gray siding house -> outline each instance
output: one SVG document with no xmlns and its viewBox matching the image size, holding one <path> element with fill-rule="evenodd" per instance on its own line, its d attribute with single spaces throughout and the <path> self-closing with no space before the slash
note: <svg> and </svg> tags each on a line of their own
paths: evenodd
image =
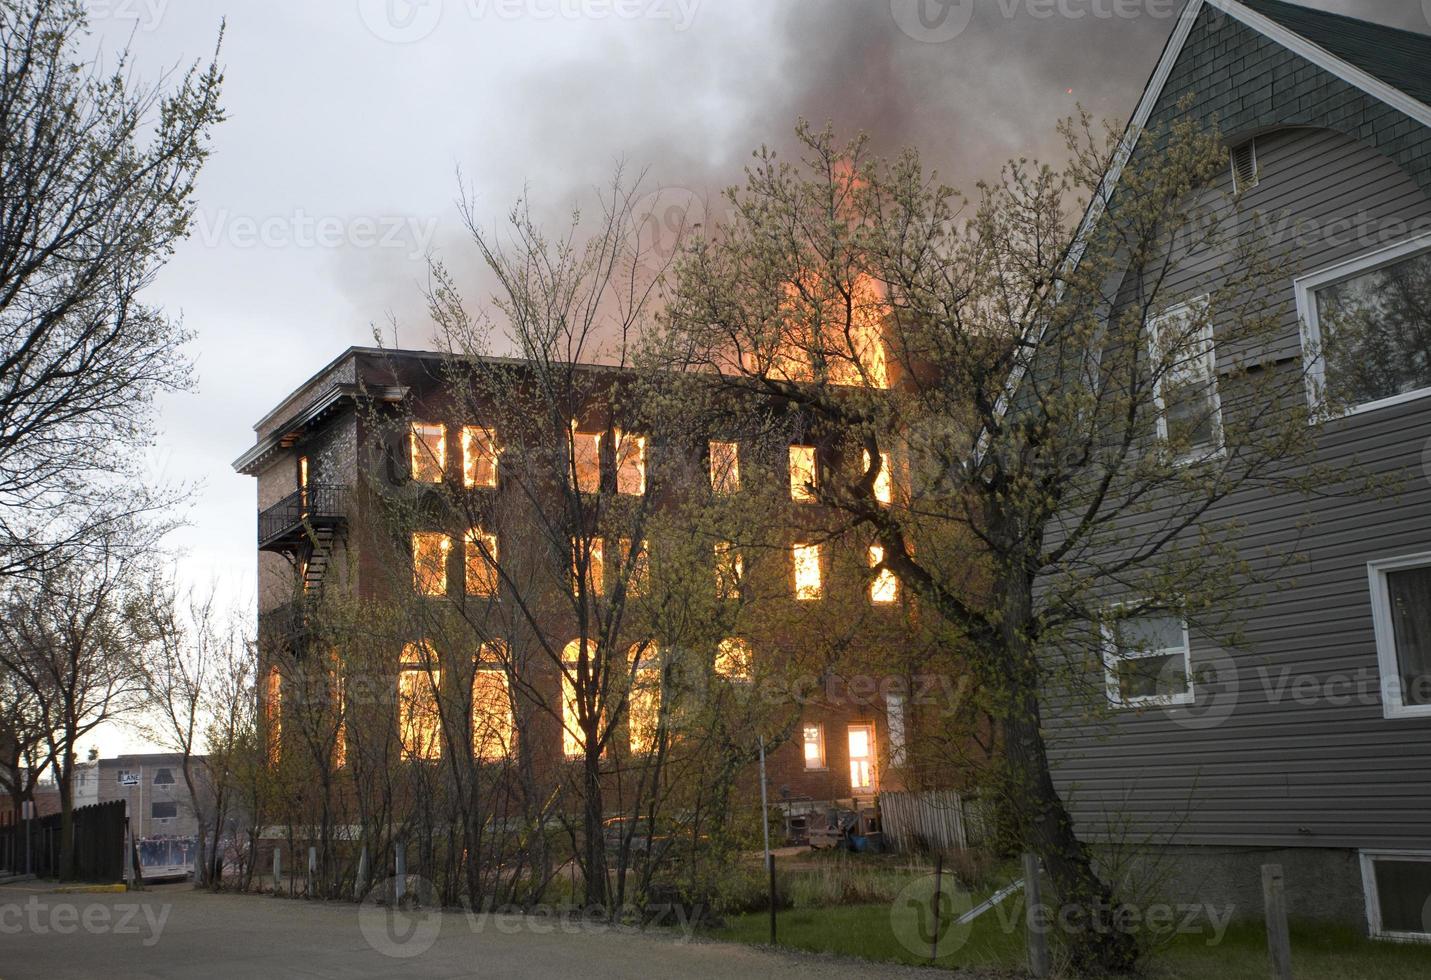
<svg viewBox="0 0 1431 980">
<path fill-rule="evenodd" d="M 1227 650 L 1174 623 L 1157 624 L 1157 655 L 1187 664 L 1174 691 L 1118 692 L 1118 649 L 1105 654 L 1113 721 L 1096 726 L 1069 715 L 1048 722 L 1057 782 L 1084 837 L 1170 857 L 1171 891 L 1233 905 L 1241 917 L 1261 916 L 1259 865 L 1272 861 L 1285 865 L 1292 914 L 1362 923 L 1373 936 L 1431 940 L 1431 38 L 1272 0 L 1189 0 L 1128 130 L 1172 122 L 1184 111 L 1218 124 L 1233 154 L 1225 186 L 1238 182 L 1243 207 L 1283 223 L 1298 271 L 1281 289 L 1285 324 L 1277 356 L 1310 369 L 1309 400 L 1327 385 L 1355 408 L 1326 424 L 1318 440 L 1323 461 L 1352 460 L 1400 483 L 1393 497 L 1239 497 L 1247 529 L 1246 551 L 1297 555 L 1275 587 L 1261 586 L 1245 622 L 1246 643 Z M 1376 372 L 1314 362 L 1334 319 L 1352 313 L 1369 325 Z"/>
</svg>

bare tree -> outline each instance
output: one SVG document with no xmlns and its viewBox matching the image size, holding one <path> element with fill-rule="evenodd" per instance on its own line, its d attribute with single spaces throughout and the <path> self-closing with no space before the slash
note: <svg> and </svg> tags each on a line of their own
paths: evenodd
<svg viewBox="0 0 1431 980">
<path fill-rule="evenodd" d="M 209 151 L 207 134 L 222 117 L 218 101 L 222 75 L 214 62 L 148 86 L 135 83 L 126 51 L 110 69 L 86 52 L 87 14 L 79 0 L 6 0 L 0 7 L 0 576 L 30 570 L 47 555 L 169 500 L 143 480 L 141 453 L 150 441 L 155 395 L 186 386 L 190 370 L 181 349 L 188 336 L 180 324 L 139 297 L 189 227 L 195 178 Z"/>
<path fill-rule="evenodd" d="M 889 162 L 869 158 L 863 139 L 839 146 L 830 132 L 799 128 L 804 157 L 792 163 L 759 153 L 743 188 L 729 192 L 734 218 L 689 245 L 669 319 L 671 333 L 721 374 L 712 384 L 786 398 L 825 424 L 837 443 L 812 491 L 873 546 L 870 574 L 892 573 L 967 642 L 969 671 L 995 725 L 995 768 L 989 774 L 1020 841 L 1040 855 L 1064 902 L 1090 916 L 1090 928 L 1071 939 L 1074 967 L 1089 972 L 1130 970 L 1138 953 L 1130 937 L 1106 925 L 1112 898 L 1051 779 L 1044 729 L 1048 698 L 1091 695 L 1080 703 L 1108 706 L 1100 651 L 1104 633 L 1159 611 L 1226 636 L 1241 587 L 1257 572 L 1238 550 L 1238 522 L 1219 506 L 1247 492 L 1307 491 L 1315 429 L 1308 424 L 1301 369 L 1268 356 L 1284 320 L 1268 286 L 1287 276 L 1285 258 L 1237 220 L 1237 204 L 1211 190 L 1227 161 L 1217 134 L 1186 124 L 1142 135 L 1139 157 L 1126 166 L 1114 197 L 1103 177 L 1121 148 L 1115 132 L 1100 140 L 1085 117 L 1064 126 L 1071 161 L 1063 171 L 1015 162 L 970 205 L 924 170 L 913 150 Z M 1100 218 L 1076 230 L 1079 193 L 1095 201 Z M 896 492 L 882 501 L 879 487 L 893 474 Z"/>
</svg>

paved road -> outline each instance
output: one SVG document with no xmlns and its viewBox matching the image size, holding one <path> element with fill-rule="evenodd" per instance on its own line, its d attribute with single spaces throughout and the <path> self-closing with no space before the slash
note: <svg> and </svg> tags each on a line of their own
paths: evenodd
<svg viewBox="0 0 1431 980">
<path fill-rule="evenodd" d="M 413 917 L 393 916 L 381 907 L 307 902 L 260 896 L 213 895 L 176 885 L 130 894 L 60 894 L 32 884 L 0 886 L 0 979 L 93 977 L 208 978 L 299 977 L 579 977 L 585 980 L 689 976 L 705 980 L 773 976 L 835 980 L 917 976 L 925 972 L 824 957 L 778 954 L 738 945 L 683 940 L 679 932 L 636 933 L 517 917 L 468 917 L 458 913 L 415 913 Z"/>
</svg>

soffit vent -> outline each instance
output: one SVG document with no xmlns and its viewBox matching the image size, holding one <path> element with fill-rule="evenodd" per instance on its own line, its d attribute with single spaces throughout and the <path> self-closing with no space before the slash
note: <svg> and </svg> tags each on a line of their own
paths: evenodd
<svg viewBox="0 0 1431 980">
<path fill-rule="evenodd" d="M 1241 193 L 1256 187 L 1260 178 L 1256 153 L 1255 141 L 1250 140 L 1232 149 L 1231 154 L 1231 168 L 1235 192 Z"/>
</svg>

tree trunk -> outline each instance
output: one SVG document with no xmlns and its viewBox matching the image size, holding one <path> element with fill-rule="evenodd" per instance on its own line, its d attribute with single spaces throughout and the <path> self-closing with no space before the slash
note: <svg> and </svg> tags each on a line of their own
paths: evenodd
<svg viewBox="0 0 1431 980">
<path fill-rule="evenodd" d="M 600 768 L 600 751 L 594 732 L 588 733 L 584 764 L 584 824 L 587 880 L 585 886 L 586 902 L 589 908 L 605 906 L 608 887 L 603 820 L 604 815 Z M 595 729 L 598 723 L 594 723 L 590 726 Z"/>
<path fill-rule="evenodd" d="M 1007 764 L 1006 789 L 1021 841 L 1040 857 L 1054 886 L 1060 907 L 1047 921 L 1070 925 L 1063 937 L 1076 972 L 1085 975 L 1132 972 L 1138 956 L 1136 941 L 1115 922 L 1113 891 L 1095 872 L 1088 847 L 1077 837 L 1072 820 L 1052 780 L 1041 719 L 1037 652 L 1027 640 L 1032 617 L 1032 583 L 1025 579 L 1011 582 L 1004 592 L 1004 616 L 1001 631 L 1009 684 L 1009 713 L 1003 724 Z"/>
<path fill-rule="evenodd" d="M 67 749 L 63 752 L 58 781 L 58 792 L 61 811 L 59 877 L 61 881 L 75 880 L 77 870 L 75 866 L 73 789 L 72 782 L 74 756 L 71 750 Z"/>
</svg>

